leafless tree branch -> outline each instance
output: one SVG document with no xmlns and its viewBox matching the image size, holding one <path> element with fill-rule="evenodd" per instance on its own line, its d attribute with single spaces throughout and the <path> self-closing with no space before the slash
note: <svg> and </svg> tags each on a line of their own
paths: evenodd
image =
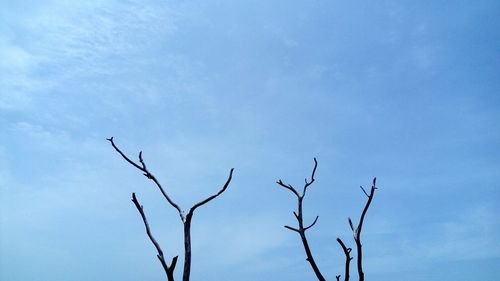
<svg viewBox="0 0 500 281">
<path fill-rule="evenodd" d="M 303 192 L 302 197 L 306 195 L 305 194 L 308 186 L 309 187 L 315 180 L 314 178 L 318 163 L 316 158 L 314 158 L 314 165 L 313 170 L 311 174 L 311 179 L 308 183 L 307 178 L 305 180 L 305 184 L 303 188 Z"/>
<path fill-rule="evenodd" d="M 369 197 L 369 196 L 365 189 L 361 186 L 360 187 L 366 196 Z"/>
<path fill-rule="evenodd" d="M 337 238 L 337 240 L 340 245 L 341 246 L 346 257 L 345 266 L 344 281 L 348 281 L 349 279 L 350 266 L 350 262 L 352 259 L 352 257 L 350 257 L 351 248 L 347 248 L 343 242 L 340 238 Z M 339 275 L 338 275 L 339 277 L 341 276 Z M 338 278 L 337 280 L 339 280 Z"/>
<path fill-rule="evenodd" d="M 315 220 L 308 226 L 304 228 L 304 232 L 305 231 L 314 226 L 316 223 L 319 217 L 320 216 L 316 216 Z"/>
<path fill-rule="evenodd" d="M 353 232 L 354 239 L 356 243 L 357 253 L 357 266 L 359 278 L 359 281 L 364 281 L 364 274 L 362 264 L 362 252 L 361 233 L 365 217 L 374 196 L 374 193 L 377 188 L 376 185 L 376 178 L 374 178 L 370 192 L 368 195 L 362 187 L 363 192 L 368 196 L 368 199 L 363 210 L 357 227 L 354 229 L 351 219 L 349 217 L 349 223 L 351 228 Z"/>
<path fill-rule="evenodd" d="M 178 256 L 175 256 L 172 260 L 170 266 L 166 264 L 165 258 L 164 257 L 163 252 L 159 244 L 155 239 L 152 234 L 146 217 L 142 206 L 137 199 L 135 193 L 133 193 L 132 196 L 132 201 L 136 207 L 139 212 L 141 216 L 146 229 L 146 232 L 151 241 L 155 247 L 158 253 L 157 256 L 167 276 L 167 280 L 170 281 L 174 281 L 174 277 L 173 273 L 175 268 Z"/>
<path fill-rule="evenodd" d="M 183 222 L 185 221 L 185 216 L 183 211 L 178 204 L 177 204 L 170 198 L 154 175 L 147 169 L 142 157 L 142 150 L 139 154 L 139 160 L 141 164 L 141 166 L 140 166 L 128 157 L 116 146 L 114 142 L 113 137 L 107 139 L 111 144 L 113 147 L 125 160 L 138 169 L 143 172 L 146 177 L 154 182 L 170 205 L 175 208 L 178 212 L 180 217 Z"/>
<path fill-rule="evenodd" d="M 297 191 L 294 187 L 289 184 L 284 184 L 281 179 L 277 181 L 277 185 L 278 184 L 283 187 L 289 190 L 294 193 L 297 197 L 300 197 L 299 193 Z"/>
<path fill-rule="evenodd" d="M 284 227 L 290 230 L 300 233 L 300 230 L 289 226 L 287 225 L 284 226 Z"/>
<path fill-rule="evenodd" d="M 184 233 L 185 255 L 184 270 L 183 281 L 189 281 L 190 270 L 191 262 L 191 235 L 190 231 L 191 227 L 191 223 L 194 212 L 197 208 L 209 202 L 217 197 L 225 191 L 228 187 L 231 181 L 234 169 L 233 167 L 230 171 L 228 178 L 222 188 L 218 192 L 214 194 L 194 205 L 190 209 L 188 213 L 184 222 Z"/>
<path fill-rule="evenodd" d="M 189 213 L 193 213 L 195 210 L 197 208 L 209 202 L 217 197 L 223 193 L 228 187 L 232 179 L 234 168 L 231 168 L 229 175 L 225 183 L 221 189 L 216 193 L 201 201 L 192 206 L 189 212 Z"/>
<path fill-rule="evenodd" d="M 297 199 L 297 212 L 293 212 L 299 224 L 298 228 L 294 228 L 289 226 L 285 226 L 285 228 L 289 229 L 299 234 L 306 254 L 306 259 L 310 264 L 318 280 L 325 281 L 325 279 L 319 269 L 315 261 L 305 234 L 306 230 L 314 226 L 318 219 L 318 215 L 312 224 L 307 227 L 304 227 L 303 220 L 303 200 L 307 189 L 314 181 L 314 177 L 317 167 L 317 161 L 314 157 L 314 166 L 313 170 L 311 174 L 311 180 L 309 181 L 305 178 L 305 182 L 302 195 L 299 194 L 298 191 L 289 184 L 282 183 L 282 180 L 278 180 L 277 184 L 289 190 L 296 195 Z"/>
<path fill-rule="evenodd" d="M 353 232 L 355 231 L 354 228 L 352 221 L 350 217 L 348 217 L 348 221 L 351 229 Z"/>
<path fill-rule="evenodd" d="M 184 260 L 183 281 L 189 281 L 190 277 L 191 257 L 191 234 L 190 232 L 192 219 L 194 211 L 199 207 L 211 201 L 223 193 L 228 187 L 231 181 L 234 169 L 231 169 L 228 178 L 222 188 L 218 192 L 199 202 L 192 206 L 186 216 L 179 205 L 174 202 L 168 195 L 154 175 L 148 170 L 142 155 L 142 150 L 139 154 L 139 164 L 133 161 L 128 157 L 116 146 L 112 137 L 107 139 L 118 153 L 129 163 L 142 172 L 146 177 L 154 182 L 170 205 L 177 210 L 183 223 L 184 233 L 184 243 L 185 253 Z M 177 256 L 173 258 L 170 267 L 167 266 L 160 248 L 158 244 L 150 234 L 148 225 L 142 209 L 133 193 L 133 202 L 141 213 L 149 236 L 158 251 L 158 258 L 167 273 L 167 276 L 171 275 L 168 280 L 173 281 L 173 271 L 177 262 Z"/>
</svg>

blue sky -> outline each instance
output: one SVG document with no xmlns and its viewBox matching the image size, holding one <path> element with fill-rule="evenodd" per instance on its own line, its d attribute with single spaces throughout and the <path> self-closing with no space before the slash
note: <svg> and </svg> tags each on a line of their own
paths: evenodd
<svg viewBox="0 0 500 281">
<path fill-rule="evenodd" d="M 358 186 L 368 186 L 377 175 L 379 188 L 363 229 L 366 280 L 494 280 L 500 273 L 499 213 L 500 185 L 500 98 L 499 94 L 500 6 L 494 1 L 87 1 L 0 1 L 0 279 L 5 281 L 164 280 L 164 274 L 130 197 L 135 191 L 150 221 L 151 228 L 167 257 L 182 255 L 182 226 L 177 214 L 146 179 L 118 156 L 104 138 L 114 136 L 117 144 L 132 157 L 142 150 L 149 167 L 184 209 L 219 189 L 232 166 L 236 170 L 228 192 L 196 211 L 193 223 L 193 251 L 192 280 L 315 280 L 297 235 L 283 228 L 284 224 L 294 225 L 295 200 L 290 193 L 274 184 L 280 178 L 299 187 L 311 171 L 314 156 L 319 162 L 316 179 L 304 202 L 306 221 L 320 215 L 317 225 L 307 233 L 317 262 L 329 281 L 342 272 L 344 255 L 335 240 L 339 236 L 350 246 L 354 245 L 346 217 L 358 217 L 366 199 Z"/>
</svg>

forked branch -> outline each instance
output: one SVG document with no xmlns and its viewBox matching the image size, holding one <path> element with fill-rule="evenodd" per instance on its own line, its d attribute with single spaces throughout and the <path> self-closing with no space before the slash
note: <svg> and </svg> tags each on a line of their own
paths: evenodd
<svg viewBox="0 0 500 281">
<path fill-rule="evenodd" d="M 377 189 L 376 184 L 376 178 L 374 178 L 371 189 L 369 195 L 362 186 L 361 188 L 364 193 L 368 198 L 359 220 L 358 226 L 355 228 L 350 218 L 347 218 L 352 231 L 356 245 L 357 251 L 357 266 L 359 278 L 359 281 L 364 281 L 364 275 L 362 263 L 362 252 L 361 233 L 365 217 L 374 196 L 375 190 Z"/>
<path fill-rule="evenodd" d="M 167 281 L 174 281 L 174 275 L 173 275 L 175 268 L 177 262 L 178 256 L 174 257 L 169 265 L 166 263 L 163 252 L 159 244 L 155 239 L 152 234 L 145 214 L 142 206 L 137 199 L 134 192 L 132 195 L 132 201 L 136 207 L 139 212 L 141 216 L 146 229 L 146 233 L 158 252 L 157 256 L 167 276 Z"/>
<path fill-rule="evenodd" d="M 199 207 L 206 204 L 220 195 L 227 189 L 231 181 L 234 169 L 232 168 L 230 171 L 228 178 L 222 188 L 216 193 L 197 203 L 191 207 L 185 219 L 184 224 L 184 235 L 185 255 L 184 270 L 183 277 L 183 281 L 189 281 L 191 262 L 191 236 L 190 231 L 192 218 L 195 210 Z"/>
<path fill-rule="evenodd" d="M 232 179 L 234 168 L 231 168 L 230 171 L 229 175 L 225 183 L 221 189 L 216 193 L 199 202 L 192 206 L 189 212 L 189 213 L 193 213 L 195 210 L 197 208 L 209 202 L 217 197 L 223 193 L 228 187 Z"/>
<path fill-rule="evenodd" d="M 153 174 L 148 170 L 142 157 L 142 150 L 139 154 L 139 161 L 140 165 L 133 161 L 127 156 L 116 146 L 114 142 L 113 137 L 107 139 L 111 144 L 114 149 L 129 163 L 141 171 L 146 177 L 154 182 L 159 189 L 162 194 L 171 206 L 175 208 L 178 212 L 180 217 L 183 222 L 185 221 L 185 216 L 183 211 L 178 204 L 175 203 L 167 194 L 162 186 Z"/>
<path fill-rule="evenodd" d="M 189 281 L 190 276 L 191 258 L 191 232 L 190 234 L 191 223 L 194 211 L 199 207 L 211 201 L 222 194 L 228 187 L 232 179 L 234 169 L 231 169 L 228 178 L 222 187 L 218 192 L 195 204 L 191 207 L 186 215 L 179 205 L 174 202 L 168 195 L 162 186 L 153 174 L 148 169 L 142 156 L 142 151 L 138 153 L 139 163 L 135 162 L 126 155 L 116 146 L 112 137 L 107 139 L 110 142 L 112 146 L 126 161 L 139 170 L 149 179 L 153 181 L 171 206 L 177 210 L 183 223 L 184 233 L 184 243 L 185 253 L 184 260 L 183 281 Z M 149 237 L 155 246 L 158 252 L 158 257 L 167 274 L 169 281 L 173 281 L 173 273 L 177 260 L 177 255 L 172 261 L 170 266 L 167 266 L 164 260 L 163 254 L 160 247 L 149 231 L 149 227 L 143 211 L 134 194 L 132 200 L 141 214 Z"/>
<path fill-rule="evenodd" d="M 315 261 L 305 234 L 306 231 L 315 225 L 319 217 L 317 216 L 315 220 L 308 226 L 304 228 L 303 217 L 303 201 L 308 187 L 314 182 L 314 178 L 317 167 L 317 161 L 314 157 L 314 166 L 312 171 L 310 181 L 306 177 L 302 193 L 301 195 L 292 185 L 283 183 L 281 179 L 277 181 L 277 184 L 292 192 L 297 198 L 297 212 L 294 211 L 294 215 L 298 222 L 298 228 L 293 227 L 285 225 L 285 228 L 297 232 L 300 236 L 304 249 L 306 253 L 306 259 L 310 264 L 318 280 L 325 281 L 325 279 L 319 269 Z"/>
<path fill-rule="evenodd" d="M 346 247 L 342 240 L 339 238 L 337 238 L 337 242 L 339 243 L 342 248 L 346 258 L 345 265 L 344 281 L 348 281 L 350 276 L 349 277 L 350 267 L 350 262 L 352 259 L 352 257 L 350 257 L 350 252 L 353 250 L 350 248 Z M 337 280 L 340 280 L 340 275 L 337 275 Z"/>
</svg>

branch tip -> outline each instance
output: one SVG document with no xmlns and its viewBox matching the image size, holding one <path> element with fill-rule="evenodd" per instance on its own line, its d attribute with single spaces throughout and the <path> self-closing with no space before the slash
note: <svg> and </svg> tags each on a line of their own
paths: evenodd
<svg viewBox="0 0 500 281">
<path fill-rule="evenodd" d="M 369 196 L 365 189 L 361 186 L 360 187 L 366 196 L 369 197 Z"/>
<path fill-rule="evenodd" d="M 320 216 L 316 216 L 316 217 L 312 224 L 307 227 L 304 228 L 304 231 L 309 229 L 310 228 L 315 225 L 319 217 Z"/>
<path fill-rule="evenodd" d="M 350 217 L 348 217 L 348 220 L 351 230 L 354 231 L 354 227 L 352 221 Z"/>
<path fill-rule="evenodd" d="M 300 230 L 289 226 L 287 225 L 284 226 L 284 227 L 290 230 L 300 233 Z"/>
<path fill-rule="evenodd" d="M 178 256 L 174 256 L 172 259 L 170 267 L 172 271 L 173 271 L 175 267 L 177 262 Z"/>
<path fill-rule="evenodd" d="M 216 193 L 201 201 L 197 203 L 191 207 L 188 213 L 188 217 L 191 213 L 191 216 L 197 208 L 209 202 L 217 197 L 223 193 L 228 187 L 232 179 L 234 168 L 231 168 L 230 171 L 229 175 L 226 181 L 221 189 Z"/>
</svg>

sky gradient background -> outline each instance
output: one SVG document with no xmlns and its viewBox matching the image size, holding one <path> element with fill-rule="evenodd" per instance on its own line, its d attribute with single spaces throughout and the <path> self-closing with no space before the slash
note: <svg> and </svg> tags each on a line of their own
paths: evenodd
<svg viewBox="0 0 500 281">
<path fill-rule="evenodd" d="M 143 205 L 153 232 L 168 258 L 182 254 L 182 226 L 177 213 L 166 203 L 154 185 L 116 154 L 105 138 L 114 136 L 116 144 L 133 158 L 141 149 L 148 166 L 178 203 L 185 209 L 221 188 L 231 167 L 235 168 L 234 178 L 226 193 L 196 211 L 192 227 L 193 251 L 192 280 L 261 280 L 292 281 L 315 280 L 297 235 L 282 226 L 294 224 L 295 198 L 274 182 L 280 178 L 299 187 L 310 173 L 315 156 L 319 162 L 316 179 L 304 202 L 306 222 L 320 215 L 317 225 L 307 233 L 317 262 L 329 281 L 342 272 L 344 257 L 335 237 L 354 247 L 346 217 L 358 218 L 366 199 L 359 186 L 369 187 L 372 178 L 377 175 L 379 189 L 368 213 L 363 233 L 366 279 L 371 281 L 496 280 L 500 274 L 500 149 L 500 55 L 500 5 L 495 1 L 87 1 L 0 1 L 0 280 L 13 281 L 164 280 L 164 274 L 130 197 L 134 191 Z M 175 271 L 180 277 L 182 262 Z"/>
</svg>

